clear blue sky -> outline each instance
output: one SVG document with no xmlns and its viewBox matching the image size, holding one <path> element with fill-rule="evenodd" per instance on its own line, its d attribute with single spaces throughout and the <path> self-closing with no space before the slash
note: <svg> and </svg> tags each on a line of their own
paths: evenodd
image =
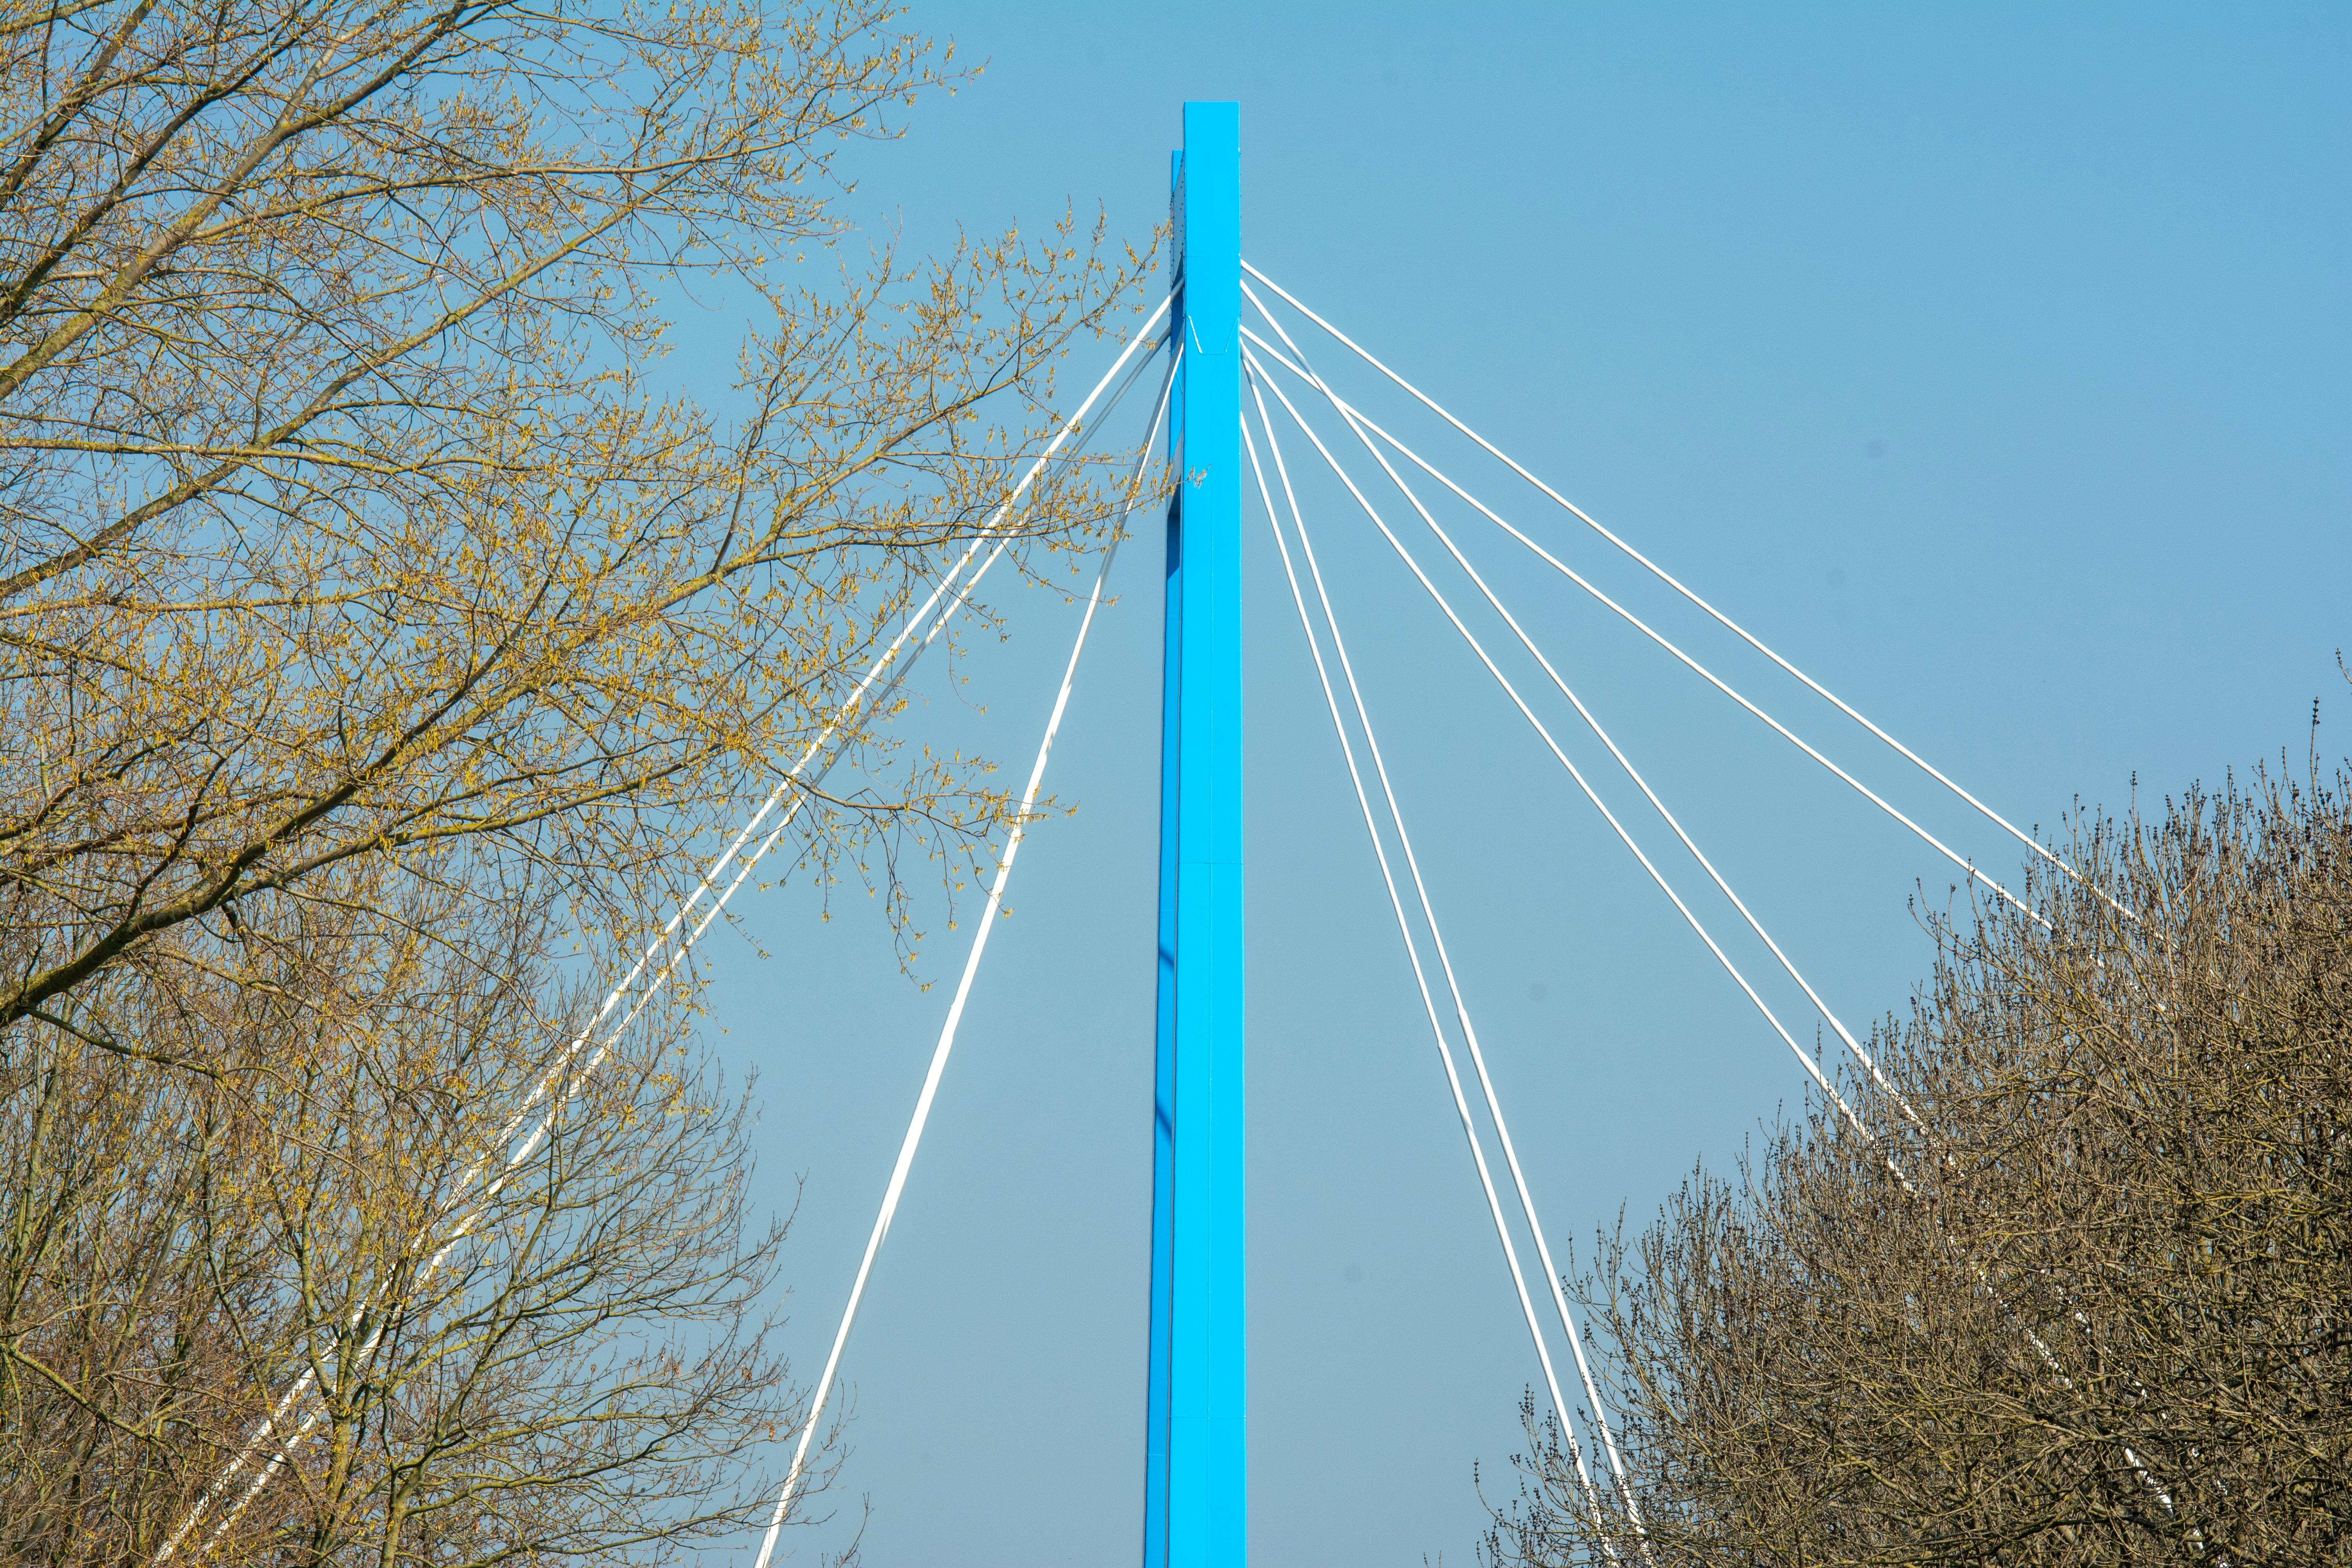
<svg viewBox="0 0 2352 1568">
<path fill-rule="evenodd" d="M 2347 168 L 2352 168 L 2352 12 L 2340 7 L 1316 6 L 924 5 L 916 18 L 991 63 L 980 81 L 918 110 L 909 139 L 868 159 L 859 212 L 918 243 L 1098 202 L 1137 235 L 1165 213 L 1167 157 L 1186 97 L 1243 103 L 1245 253 L 1825 681 L 2023 824 L 2183 786 L 2305 747 L 2315 696 L 2330 756 L 2352 735 L 2352 695 L 2335 670 L 2352 574 Z M 1139 1545 L 1159 623 L 1155 543 L 1133 546 L 1078 689 L 1049 785 L 1079 810 L 1034 832 L 847 1365 L 856 1410 L 835 1525 L 799 1533 L 801 1561 L 842 1545 L 865 1498 L 869 1565 L 1126 1563 Z M 1506 1496 L 1518 1394 L 1536 1374 L 1255 509 L 1250 635 L 1255 1556 L 1269 1565 L 1468 1561 L 1485 1521 L 1471 1467 Z M 1796 1067 L 1344 511 L 1323 509 L 1376 710 L 1553 1235 L 1647 1215 L 1699 1158 L 1720 1163 L 1803 1087 Z M 1949 883 L 1930 855 L 1589 610 L 1489 552 L 1537 631 L 1814 980 L 1853 1021 L 1899 1007 L 1930 956 L 1906 900 Z M 762 1183 L 800 1214 L 786 1256 L 794 1357 L 814 1377 L 947 1001 L 899 977 L 879 915 L 782 890 L 741 910 L 772 957 L 720 943 L 713 1013 L 725 1060 L 760 1073 Z M 942 690 L 908 721 L 1026 766 L 1076 616 L 1034 592 L 1003 600 L 1016 636 L 971 664 L 964 702 Z M 2015 849 L 1685 618 L 1673 626 L 1990 867 L 2014 867 Z M 1614 589 L 1639 585 L 1563 521 L 1516 509 Z M 922 974 L 952 982 L 963 940 L 936 931 Z"/>
</svg>

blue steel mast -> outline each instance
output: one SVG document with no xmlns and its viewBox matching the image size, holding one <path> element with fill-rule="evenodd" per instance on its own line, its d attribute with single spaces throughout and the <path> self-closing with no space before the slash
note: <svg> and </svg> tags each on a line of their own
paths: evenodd
<svg viewBox="0 0 2352 1568">
<path fill-rule="evenodd" d="M 1144 1568 L 1242 1568 L 1247 1558 L 1245 1089 L 1240 556 L 1238 105 L 1188 101 L 1183 110 L 1184 145 L 1172 163 L 1174 333 L 1183 355 L 1171 403 L 1170 455 L 1180 479 L 1166 518 L 1166 584 L 1151 1276 Z"/>
</svg>

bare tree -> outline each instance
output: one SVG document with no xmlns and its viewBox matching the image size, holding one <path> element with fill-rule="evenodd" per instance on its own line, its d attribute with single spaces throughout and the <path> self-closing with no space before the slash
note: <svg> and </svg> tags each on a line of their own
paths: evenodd
<svg viewBox="0 0 2352 1568">
<path fill-rule="evenodd" d="M 1068 224 L 811 289 L 782 284 L 791 260 L 839 232 L 831 199 L 843 148 L 890 130 L 889 110 L 950 78 L 877 0 L 812 0 L 786 6 L 238 0 L 221 5 L 109 0 L 0 16 L 0 725 L 15 741 L 0 777 L 0 1026 L 35 1016 L 160 931 L 291 886 L 342 860 L 470 839 L 476 854 L 548 866 L 599 930 L 642 921 L 695 832 L 780 774 L 825 720 L 920 579 L 1004 499 L 1009 466 L 1035 447 L 1060 352 L 1101 331 L 1141 259 L 1108 263 Z M 769 318 L 719 383 L 735 416 L 647 381 L 667 340 L 660 300 L 697 279 L 749 291 Z M 1002 813 L 981 763 L 920 763 L 833 824 L 960 836 Z M 1087 471 L 1063 466 L 1026 497 L 1015 535 L 1066 542 L 1104 515 Z"/>
<path fill-rule="evenodd" d="M 1731 1181 L 1699 1173 L 1637 1239 L 1608 1235 L 1581 1282 L 1608 1363 L 1641 1522 L 1612 1498 L 1597 1512 L 1577 1489 L 1559 1433 L 1537 1423 L 1523 1489 L 1488 1543 L 1495 1561 L 1847 1564 L 2352 1562 L 2352 837 L 2344 776 L 2322 785 L 2296 789 L 2264 780 L 2168 804 L 2160 818 L 2096 821 L 2073 845 L 2082 880 L 2034 874 L 2032 919 L 2008 910 L 1935 925 L 1941 956 L 1932 983 L 1872 1041 L 1889 1085 L 1853 1084 L 1867 1135 L 1824 1109 L 1773 1133 Z"/>
<path fill-rule="evenodd" d="M 561 1048 L 587 1016 L 579 997 L 550 1015 L 556 931 L 542 902 L 519 895 L 494 923 L 460 929 L 457 912 L 475 900 L 404 878 L 396 889 L 352 868 L 270 906 L 246 973 L 201 988 L 178 971 L 170 1014 L 144 1019 L 140 1038 L 210 1069 L 174 1073 L 49 1031 L 12 1042 L 0 1089 L 34 1109 L 0 1123 L 13 1226 L 0 1254 L 0 1550 L 12 1561 L 79 1564 L 156 1560 L 464 1564 L 548 1558 L 625 1562 L 741 1525 L 762 1500 L 753 1461 L 771 1457 L 803 1409 L 753 1309 L 772 1278 L 782 1226 L 747 1226 L 743 1113 L 688 1042 L 677 1010 L 630 1035 L 590 1070 Z"/>
<path fill-rule="evenodd" d="M 1009 807 L 982 758 L 893 757 L 877 706 L 840 736 L 872 784 L 850 802 L 791 772 L 927 579 L 999 511 L 1045 430 L 1059 357 L 1113 328 L 1148 263 L 1067 220 L 903 265 L 887 251 L 815 286 L 786 281 L 843 236 L 844 153 L 958 73 L 877 0 L 594 6 L 425 0 L 0 0 L 0 1550 L 12 1561 L 464 1563 L 652 1557 L 741 1521 L 760 1491 L 750 1462 L 801 1408 L 752 1312 L 781 1238 L 745 1212 L 741 1108 L 690 1045 L 695 976 L 678 973 L 625 1036 L 578 1050 L 586 1011 L 741 800 L 789 781 L 812 854 L 869 858 L 888 888 L 900 847 L 969 849 Z M 1105 526 L 1110 492 L 1081 461 L 1053 468 L 1000 523 L 1025 568 Z M 666 308 L 698 289 L 751 302 L 739 353 L 665 390 Z"/>
</svg>

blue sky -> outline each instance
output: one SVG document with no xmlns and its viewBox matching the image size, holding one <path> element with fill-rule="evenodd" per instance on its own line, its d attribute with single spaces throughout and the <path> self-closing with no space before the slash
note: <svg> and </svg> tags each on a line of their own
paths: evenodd
<svg viewBox="0 0 2352 1568">
<path fill-rule="evenodd" d="M 1242 102 L 1244 252 L 1592 512 L 2018 822 L 2053 826 L 2076 800 L 2116 805 L 2306 749 L 2315 696 L 2326 754 L 2344 753 L 2352 333 L 2347 301 L 2352 11 L 2323 7 L 1081 6 L 932 4 L 915 16 L 989 68 L 866 161 L 856 215 L 918 245 L 1097 204 L 1136 235 L 1165 213 L 1167 157 L 1186 97 Z M 1100 1563 L 1135 1552 L 1139 1511 L 1159 631 L 1154 542 L 1124 557 L 1047 784 L 1078 810 L 1034 832 L 846 1367 L 856 1409 L 835 1524 L 799 1532 L 801 1560 L 840 1547 L 866 1499 L 868 1564 Z M 1254 1553 L 1265 1563 L 1466 1562 L 1507 1475 L 1519 1394 L 1536 1374 L 1262 520 L 1250 511 Z M 1701 1157 L 1719 1164 L 1803 1089 L 1797 1067 L 1335 495 L 1307 498 L 1446 927 L 1554 1242 L 1646 1215 Z M 1850 1022 L 1899 1009 L 1930 956 L 1909 902 L 1950 884 L 1933 855 L 1591 609 L 1489 542 L 1480 563 L 1801 965 Z M 786 888 L 740 910 L 771 957 L 723 942 L 712 999 L 721 1057 L 760 1075 L 761 1181 L 800 1214 L 785 1258 L 795 1359 L 815 1375 L 947 1001 L 899 976 L 879 914 Z M 1989 868 L 2020 853 L 1826 709 L 1671 605 L 1576 525 L 1513 492 L 1523 523 Z M 1076 610 L 1034 591 L 1000 600 L 1014 632 L 907 718 L 923 735 L 1027 763 Z M 938 933 L 921 975 L 952 982 L 963 939 Z"/>
</svg>

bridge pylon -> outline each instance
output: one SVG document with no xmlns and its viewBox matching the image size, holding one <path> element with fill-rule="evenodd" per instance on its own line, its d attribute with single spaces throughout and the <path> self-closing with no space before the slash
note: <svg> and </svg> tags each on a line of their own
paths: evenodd
<svg viewBox="0 0 2352 1568">
<path fill-rule="evenodd" d="M 1240 1568 L 1247 1560 L 1247 1425 L 1244 952 L 1240 579 L 1242 510 L 1238 105 L 1227 102 L 1186 102 L 1183 146 L 1171 162 L 1173 327 L 1170 353 L 1181 354 L 1171 400 L 1168 453 L 1180 479 L 1167 512 L 1151 1272 L 1144 1568 Z"/>
</svg>

